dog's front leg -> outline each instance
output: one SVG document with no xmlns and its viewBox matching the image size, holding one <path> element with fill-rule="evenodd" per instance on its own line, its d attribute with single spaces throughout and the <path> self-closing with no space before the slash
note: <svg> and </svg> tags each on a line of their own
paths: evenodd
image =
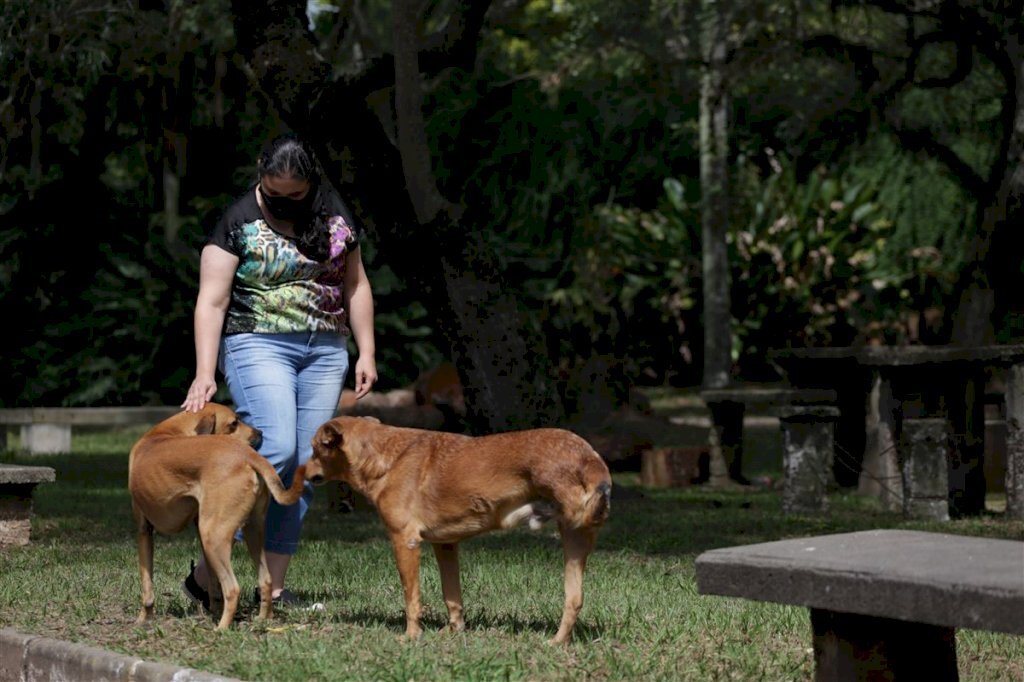
<svg viewBox="0 0 1024 682">
<path fill-rule="evenodd" d="M 579 613 L 583 604 L 583 578 L 588 556 L 594 548 L 597 532 L 591 528 L 572 528 L 562 521 L 559 525 L 562 538 L 565 564 L 564 582 L 565 598 L 561 622 L 557 634 L 549 641 L 554 644 L 564 644 L 568 642 Z"/>
<path fill-rule="evenodd" d="M 463 606 L 461 593 L 459 563 L 459 551 L 458 544 L 452 543 L 442 543 L 433 545 L 439 568 L 442 586 L 442 590 L 449 617 L 448 627 L 453 631 L 462 631 L 465 626 L 463 615 Z"/>
<path fill-rule="evenodd" d="M 395 534 L 391 536 L 397 564 L 404 592 L 406 616 L 406 637 L 414 640 L 419 638 L 423 632 L 419 622 L 421 614 L 421 605 L 419 575 L 420 549 L 421 541 L 418 536 L 413 536 L 405 534 Z"/>
</svg>

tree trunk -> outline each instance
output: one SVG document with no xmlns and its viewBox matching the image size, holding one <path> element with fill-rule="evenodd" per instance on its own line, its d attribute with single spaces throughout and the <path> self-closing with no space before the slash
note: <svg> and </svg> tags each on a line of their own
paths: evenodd
<svg viewBox="0 0 1024 682">
<path fill-rule="evenodd" d="M 730 99 L 725 76 L 727 48 L 727 7 L 718 0 L 706 0 L 703 9 L 702 54 L 704 58 L 700 98 L 700 155 L 702 206 L 703 296 L 705 345 L 703 387 L 718 388 L 729 384 L 732 364 L 732 343 L 729 268 L 726 239 L 728 228 L 728 118 Z"/>
<path fill-rule="evenodd" d="M 1001 57 L 1005 60 L 1000 70 L 1009 93 L 1003 100 L 1002 127 L 1005 142 L 992 165 L 981 192 L 977 193 L 976 229 L 968 250 L 967 264 L 957 287 L 956 308 L 953 322 L 952 341 L 962 345 L 976 345 L 994 342 L 993 316 L 997 308 L 997 289 L 991 283 L 1007 276 L 1001 269 L 1018 270 L 1014 235 L 1018 230 L 1024 191 L 1024 49 L 1015 30 L 1000 31 L 1001 22 L 997 19 L 985 27 L 989 34 L 1003 34 Z M 1014 292 L 998 291 L 1004 297 L 1016 298 Z"/>
</svg>

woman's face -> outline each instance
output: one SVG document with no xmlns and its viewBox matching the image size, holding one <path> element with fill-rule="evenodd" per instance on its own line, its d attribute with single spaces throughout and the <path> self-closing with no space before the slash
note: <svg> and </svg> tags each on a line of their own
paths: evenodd
<svg viewBox="0 0 1024 682">
<path fill-rule="evenodd" d="M 314 188 L 308 180 L 292 176 L 283 176 L 265 175 L 260 178 L 259 189 L 265 209 L 276 219 L 295 223 L 302 222 L 308 222 L 312 213 L 315 196 Z"/>
</svg>

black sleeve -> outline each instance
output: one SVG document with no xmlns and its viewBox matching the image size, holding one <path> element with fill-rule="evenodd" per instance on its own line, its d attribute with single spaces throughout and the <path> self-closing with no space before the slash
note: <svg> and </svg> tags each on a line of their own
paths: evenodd
<svg viewBox="0 0 1024 682">
<path fill-rule="evenodd" d="M 206 244 L 214 244 L 235 255 L 241 257 L 241 251 L 238 245 L 238 232 L 237 227 L 260 217 L 259 208 L 251 191 L 247 191 L 244 195 L 232 202 L 224 211 L 207 235 Z"/>
<path fill-rule="evenodd" d="M 354 215 L 343 201 L 336 191 L 329 186 L 322 186 L 320 199 L 322 210 L 328 216 L 340 215 L 352 229 L 356 243 L 360 243 L 364 235 L 364 229 L 361 223 L 355 219 Z"/>
</svg>

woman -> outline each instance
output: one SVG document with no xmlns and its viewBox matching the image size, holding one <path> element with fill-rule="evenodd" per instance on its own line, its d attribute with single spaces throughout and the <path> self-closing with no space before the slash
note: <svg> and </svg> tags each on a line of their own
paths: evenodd
<svg viewBox="0 0 1024 682">
<path fill-rule="evenodd" d="M 377 379 L 371 289 L 362 262 L 359 241 L 361 233 L 340 199 L 324 185 L 316 158 L 308 143 L 291 133 L 270 140 L 257 160 L 258 182 L 228 207 L 209 236 L 201 256 L 199 289 L 194 317 L 196 376 L 181 407 L 192 412 L 200 409 L 216 394 L 215 370 L 222 372 L 240 418 L 264 432 L 260 453 L 271 462 L 287 486 L 296 468 L 311 456 L 311 440 L 317 427 L 334 416 L 349 365 L 346 338 L 351 333 L 359 350 L 354 379 L 357 398 L 368 393 Z M 275 606 L 302 606 L 297 597 L 283 586 L 290 561 L 296 552 L 303 519 L 313 495 L 309 484 L 298 504 L 283 507 L 272 500 L 267 515 L 265 544 Z M 202 558 L 182 585 L 187 596 L 209 608 L 208 573 Z"/>
</svg>

